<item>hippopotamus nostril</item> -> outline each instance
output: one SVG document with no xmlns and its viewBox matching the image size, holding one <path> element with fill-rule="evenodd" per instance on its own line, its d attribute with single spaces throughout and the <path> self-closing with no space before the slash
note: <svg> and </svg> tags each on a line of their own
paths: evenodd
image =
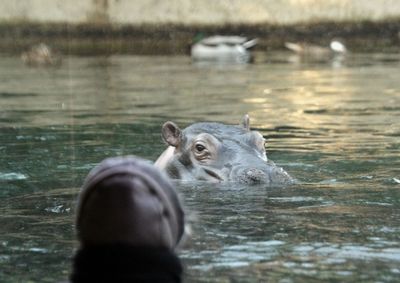
<svg viewBox="0 0 400 283">
<path fill-rule="evenodd" d="M 260 169 L 256 168 L 242 168 L 235 173 L 236 177 L 236 180 L 242 183 L 253 184 L 263 183 L 267 183 L 268 181 L 268 177 L 267 173 Z"/>
<path fill-rule="evenodd" d="M 258 183 L 264 181 L 266 177 L 266 175 L 262 170 L 254 168 L 252 168 L 245 171 L 245 178 L 252 183 Z"/>
</svg>

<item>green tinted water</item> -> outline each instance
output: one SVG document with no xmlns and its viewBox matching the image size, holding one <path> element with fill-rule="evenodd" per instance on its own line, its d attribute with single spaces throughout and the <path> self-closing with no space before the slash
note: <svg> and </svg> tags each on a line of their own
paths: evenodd
<svg viewBox="0 0 400 283">
<path fill-rule="evenodd" d="M 268 140 L 267 155 L 298 179 L 300 184 L 288 188 L 196 183 L 176 184 L 188 212 L 192 235 L 180 252 L 186 267 L 186 282 L 398 282 L 400 278 L 400 91 L 398 76 L 400 56 L 379 54 L 352 56 L 343 62 L 293 62 L 284 54 L 274 54 L 254 64 L 246 66 L 193 66 L 187 57 L 67 57 L 59 69 L 26 68 L 18 59 L 0 56 L 0 282 L 53 282 L 67 278 L 70 271 L 70 260 L 77 245 L 74 233 L 74 210 L 79 187 L 89 170 L 106 157 L 132 153 L 154 161 L 164 148 L 159 132 L 163 122 L 171 119 L 182 127 L 196 121 L 216 121 L 236 124 L 244 113 L 250 114 L 253 127 L 259 130 Z"/>
</svg>

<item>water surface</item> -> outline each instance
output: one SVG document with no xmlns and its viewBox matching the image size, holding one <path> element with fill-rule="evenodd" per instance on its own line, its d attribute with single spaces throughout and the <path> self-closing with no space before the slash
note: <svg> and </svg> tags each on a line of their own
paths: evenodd
<svg viewBox="0 0 400 283">
<path fill-rule="evenodd" d="M 286 187 L 245 186 L 234 184 L 176 183 L 186 207 L 192 235 L 180 252 L 186 267 L 186 282 L 399 282 L 400 274 L 400 91 L 398 80 L 400 56 L 396 54 L 355 54 L 343 61 L 302 62 L 278 53 L 265 55 L 253 65 L 192 65 L 188 57 L 144 57 L 126 56 L 98 57 L 66 57 L 60 69 L 27 68 L 15 57 L 0 57 L 0 282 L 53 282 L 67 278 L 70 271 L 70 260 L 77 245 L 74 232 L 74 211 L 79 187 L 87 172 L 107 156 L 134 154 L 154 161 L 164 148 L 160 133 L 161 124 L 170 119 L 182 127 L 196 121 L 215 121 L 236 124 L 244 113 L 250 113 L 252 126 L 266 136 L 268 156 L 300 181 L 297 185 Z"/>
</svg>

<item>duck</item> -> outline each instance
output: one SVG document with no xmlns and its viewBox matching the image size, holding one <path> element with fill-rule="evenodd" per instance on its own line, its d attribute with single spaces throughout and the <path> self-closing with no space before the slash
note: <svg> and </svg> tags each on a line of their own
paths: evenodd
<svg viewBox="0 0 400 283">
<path fill-rule="evenodd" d="M 321 46 L 312 44 L 300 43 L 285 42 L 285 47 L 290 50 L 301 56 L 318 57 L 324 57 L 334 55 L 343 55 L 347 53 L 347 49 L 345 45 L 341 42 L 337 40 L 332 40 L 328 46 Z"/>
<path fill-rule="evenodd" d="M 198 41 L 191 46 L 191 56 L 194 61 L 210 61 L 223 62 L 242 63 L 246 63 L 250 62 L 252 58 L 250 51 L 251 47 L 252 48 L 258 43 L 258 39 L 248 39 L 247 37 L 239 36 L 216 35 L 214 36 L 207 37 Z"/>
<path fill-rule="evenodd" d="M 40 43 L 31 47 L 29 51 L 23 52 L 21 55 L 21 59 L 26 65 L 38 67 L 39 66 L 57 66 L 61 65 L 62 60 L 60 54 L 57 54 L 59 53 L 53 51 L 49 46 L 44 43 Z"/>
</svg>

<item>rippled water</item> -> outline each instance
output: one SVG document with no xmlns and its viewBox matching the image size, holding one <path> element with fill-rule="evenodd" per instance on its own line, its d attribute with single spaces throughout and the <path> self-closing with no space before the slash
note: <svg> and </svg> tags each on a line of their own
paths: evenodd
<svg viewBox="0 0 400 283">
<path fill-rule="evenodd" d="M 105 157 L 132 153 L 155 161 L 164 148 L 160 135 L 160 124 L 171 119 L 183 127 L 195 121 L 217 121 L 236 124 L 244 113 L 250 113 L 252 126 L 267 137 L 267 155 L 299 180 L 299 184 L 287 188 L 225 184 L 191 183 L 176 183 L 188 213 L 192 235 L 180 253 L 186 266 L 185 275 L 188 282 L 400 282 L 400 89 L 399 80 L 400 56 L 387 54 L 352 55 L 344 61 L 300 62 L 278 53 L 263 55 L 255 64 L 242 66 L 217 65 L 195 66 L 185 57 L 150 57 L 116 56 L 106 58 L 92 57 L 67 57 L 59 69 L 27 68 L 15 57 L 0 57 L 0 282 L 52 282 L 67 278 L 70 271 L 70 260 L 77 245 L 73 228 L 76 199 L 80 184 L 89 170 Z"/>
</svg>

